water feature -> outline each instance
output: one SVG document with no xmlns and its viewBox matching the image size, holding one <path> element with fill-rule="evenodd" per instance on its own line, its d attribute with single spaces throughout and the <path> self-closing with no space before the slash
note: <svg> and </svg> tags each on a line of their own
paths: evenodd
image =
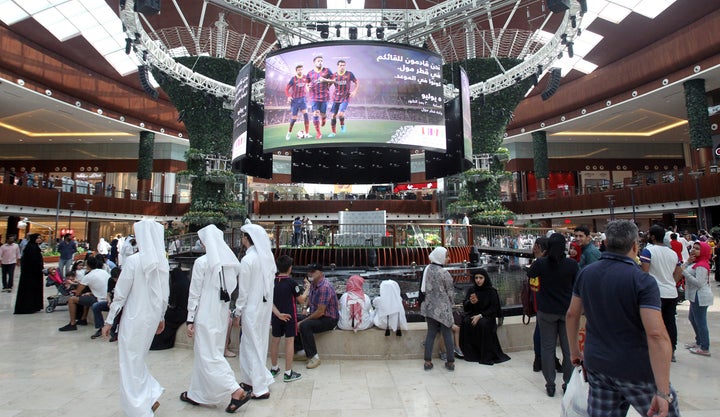
<svg viewBox="0 0 720 417">
<path fill-rule="evenodd" d="M 351 275 L 361 275 L 365 280 L 364 291 L 372 299 L 378 296 L 380 284 L 383 280 L 390 279 L 395 280 L 399 284 L 407 316 L 409 321 L 423 321 L 419 314 L 419 305 L 417 301 L 417 294 L 419 290 L 424 267 L 420 266 L 412 267 L 398 267 L 363 269 L 355 268 L 326 268 L 324 272 L 325 276 L 334 286 L 339 297 L 344 293 L 347 280 Z M 485 257 L 481 266 L 489 272 L 493 285 L 498 291 L 504 316 L 521 315 L 520 295 L 523 281 L 527 279 L 524 267 L 527 260 L 520 258 L 505 257 L 493 258 Z M 468 270 L 472 267 L 461 262 L 460 264 L 450 264 L 445 267 L 453 278 L 455 290 L 455 308 L 462 311 L 462 304 L 467 290 L 472 284 Z M 293 269 L 293 276 L 298 282 L 302 282 L 306 274 L 303 268 L 298 267 Z"/>
</svg>

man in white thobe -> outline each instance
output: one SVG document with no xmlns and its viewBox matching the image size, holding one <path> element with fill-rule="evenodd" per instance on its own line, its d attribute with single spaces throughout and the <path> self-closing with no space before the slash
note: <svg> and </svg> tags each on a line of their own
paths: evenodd
<svg viewBox="0 0 720 417">
<path fill-rule="evenodd" d="M 271 250 L 271 244 L 266 232 L 261 226 L 253 224 L 247 224 L 240 227 L 243 233 L 242 242 L 247 251 L 240 264 L 239 288 L 235 314 L 241 316 L 242 330 L 239 359 L 240 365 L 240 378 L 241 386 L 247 391 L 252 391 L 253 398 L 269 398 L 269 385 L 275 381 L 266 366 L 268 345 L 273 301 L 274 280 L 276 269 L 274 257 Z"/>
<path fill-rule="evenodd" d="M 115 287 L 114 298 L 102 332 L 104 337 L 108 336 L 113 322 L 118 313 L 122 310 L 118 344 L 120 379 L 120 398 L 121 406 L 126 417 L 152 417 L 159 404 L 158 400 L 164 389 L 149 372 L 146 362 L 146 358 L 154 335 L 161 333 L 164 327 L 164 318 L 169 296 L 169 265 L 165 255 L 163 234 L 165 230 L 161 224 L 150 220 L 144 220 L 134 224 L 134 231 L 139 252 L 126 259 L 120 276 Z"/>
<path fill-rule="evenodd" d="M 208 225 L 198 231 L 198 235 L 207 253 L 194 261 L 188 301 L 187 332 L 189 337 L 194 338 L 194 360 L 189 390 L 181 395 L 181 400 L 188 402 L 212 405 L 222 403 L 229 396 L 242 402 L 246 395 L 236 380 L 233 370 L 223 355 L 225 346 L 228 327 L 230 294 L 236 289 L 240 270 L 240 263 L 223 238 L 223 232 L 214 225 Z M 234 411 L 240 406 L 231 404 L 228 411 Z"/>
</svg>

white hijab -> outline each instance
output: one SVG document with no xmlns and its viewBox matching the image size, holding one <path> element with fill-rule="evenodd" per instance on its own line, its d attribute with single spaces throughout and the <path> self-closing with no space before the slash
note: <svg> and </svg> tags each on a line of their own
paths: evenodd
<svg viewBox="0 0 720 417">
<path fill-rule="evenodd" d="M 446 261 L 447 253 L 447 249 L 441 246 L 434 249 L 428 256 L 431 263 L 432 264 L 444 265 Z M 420 291 L 424 293 L 426 290 L 426 278 L 428 269 L 430 265 L 428 265 L 423 272 L 423 276 Z"/>
<path fill-rule="evenodd" d="M 274 256 L 272 252 L 271 243 L 267 233 L 264 228 L 256 224 L 246 224 L 241 227 L 241 231 L 250 235 L 257 252 L 258 256 L 265 268 L 267 268 L 271 270 L 273 274 L 277 271 Z M 266 299 L 270 299 L 274 289 L 274 280 L 266 280 L 264 283 L 264 290 L 263 294 Z"/>
<path fill-rule="evenodd" d="M 150 220 L 142 220 L 134 224 L 134 232 L 136 239 L 140 263 L 145 276 L 149 278 L 149 286 L 152 292 L 158 299 L 162 299 L 161 282 L 156 279 L 151 279 L 153 275 L 162 279 L 169 279 L 169 265 L 166 256 L 164 244 L 164 227 L 160 223 Z"/>
<path fill-rule="evenodd" d="M 387 317 L 387 325 L 386 329 L 395 331 L 408 329 L 406 317 L 399 286 L 397 282 L 393 280 L 383 280 L 380 285 L 380 296 L 374 300 L 375 313 L 377 318 Z"/>
<path fill-rule="evenodd" d="M 223 276 L 234 277 L 239 273 L 240 267 L 240 263 L 235 255 L 224 240 L 223 232 L 212 224 L 199 230 L 198 235 L 202 243 L 205 247 L 207 263 L 211 269 L 211 277 L 217 277 L 223 270 Z M 237 286 L 237 279 L 226 279 L 223 284 L 228 293 L 232 293 Z"/>
</svg>

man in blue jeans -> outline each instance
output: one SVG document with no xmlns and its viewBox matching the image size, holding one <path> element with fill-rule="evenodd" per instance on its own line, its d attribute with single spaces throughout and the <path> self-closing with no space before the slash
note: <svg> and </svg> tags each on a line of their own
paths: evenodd
<svg viewBox="0 0 720 417">
<path fill-rule="evenodd" d="M 315 263 L 308 266 L 308 280 L 310 284 L 310 290 L 306 302 L 309 307 L 310 314 L 301 320 L 298 325 L 300 337 L 295 337 L 295 346 L 296 354 L 300 354 L 303 349 L 308 362 L 306 367 L 312 370 L 321 364 L 314 338 L 314 334 L 331 330 L 336 327 L 338 320 L 338 300 L 336 291 L 330 282 L 324 277 L 322 265 Z"/>
<path fill-rule="evenodd" d="M 77 251 L 77 244 L 72 238 L 71 234 L 64 234 L 62 241 L 58 245 L 57 249 L 60 254 L 58 265 L 58 272 L 64 281 L 67 270 L 72 266 L 74 255 Z"/>
</svg>

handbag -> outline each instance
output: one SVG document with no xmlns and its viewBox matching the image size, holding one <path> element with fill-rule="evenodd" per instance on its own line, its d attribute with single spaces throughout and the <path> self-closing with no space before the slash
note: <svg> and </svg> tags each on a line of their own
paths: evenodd
<svg viewBox="0 0 720 417">
<path fill-rule="evenodd" d="M 562 398 L 561 417 L 590 417 L 587 410 L 588 404 L 589 385 L 587 381 L 586 372 L 582 365 L 574 368 L 572 375 L 566 387 L 566 390 Z"/>
</svg>

